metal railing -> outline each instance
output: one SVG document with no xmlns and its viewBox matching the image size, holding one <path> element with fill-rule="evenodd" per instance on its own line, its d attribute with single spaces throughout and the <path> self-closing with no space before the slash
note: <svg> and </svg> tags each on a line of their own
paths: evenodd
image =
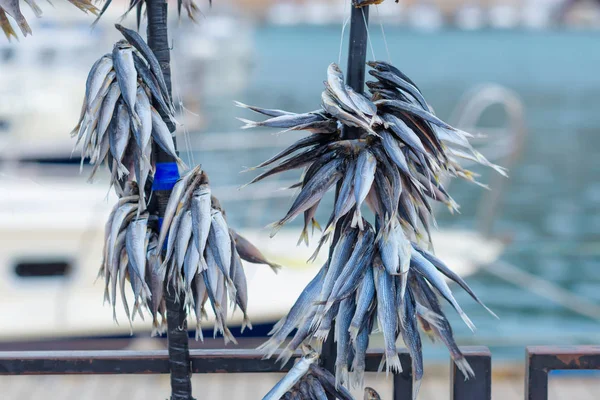
<svg viewBox="0 0 600 400">
<path fill-rule="evenodd" d="M 169 374 L 168 352 L 162 351 L 63 351 L 41 352 L 0 352 L 0 375 L 73 375 L 96 374 Z M 276 373 L 289 371 L 299 354 L 295 354 L 282 368 L 272 360 L 263 358 L 263 354 L 255 350 L 190 350 L 190 372 L 195 374 L 210 373 Z M 477 399 L 486 400 L 491 399 L 491 355 L 487 347 L 463 347 L 461 349 L 474 370 L 476 377 L 466 381 L 461 371 L 451 367 L 451 398 L 457 400 Z M 398 349 L 403 372 L 393 375 L 393 400 L 412 399 L 413 389 L 411 359 L 406 349 Z M 368 351 L 366 357 L 366 372 L 377 372 L 383 355 L 383 350 L 374 349 Z"/>
<path fill-rule="evenodd" d="M 547 400 L 549 395 L 548 390 L 548 376 L 551 371 L 566 370 L 600 370 L 600 346 L 528 346 L 526 352 L 525 400 Z"/>
<path fill-rule="evenodd" d="M 70 351 L 0 352 L 0 375 L 64 375 L 107 374 L 169 374 L 168 352 L 162 351 Z M 534 346 L 526 348 L 525 400 L 548 400 L 548 376 L 551 371 L 560 370 L 600 370 L 600 346 Z M 190 350 L 190 372 L 195 374 L 212 373 L 276 373 L 288 371 L 300 354 L 294 355 L 290 361 L 281 368 L 272 360 L 263 358 L 263 354 L 255 350 L 230 349 L 232 350 Z M 450 376 L 450 400 L 491 400 L 492 377 L 491 354 L 488 347 L 460 347 L 475 373 L 475 377 L 467 380 L 451 361 Z M 413 393 L 411 361 L 406 349 L 400 349 L 399 353 L 403 372 L 393 375 L 393 400 L 410 399 Z M 378 370 L 383 354 L 382 350 L 374 349 L 367 352 L 366 361 L 366 372 L 374 372 Z"/>
</svg>

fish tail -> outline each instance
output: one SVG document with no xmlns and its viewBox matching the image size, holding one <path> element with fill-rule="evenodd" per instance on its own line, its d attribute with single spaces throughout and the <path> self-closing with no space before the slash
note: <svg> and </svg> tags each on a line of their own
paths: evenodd
<svg viewBox="0 0 600 400">
<path fill-rule="evenodd" d="M 321 342 L 325 342 L 329 334 L 330 330 L 331 329 L 319 329 L 314 335 L 314 336 L 317 340 Z"/>
<path fill-rule="evenodd" d="M 182 170 L 187 170 L 188 168 L 188 167 L 182 159 L 178 157 L 177 156 L 175 160 L 177 164 Z"/>
<path fill-rule="evenodd" d="M 244 315 L 241 328 L 241 333 L 243 333 L 246 327 L 250 330 L 253 330 L 251 322 L 249 318 L 245 313 Z"/>
<path fill-rule="evenodd" d="M 462 309 L 458 308 L 457 310 L 460 316 L 463 321 L 469 328 L 472 332 L 476 332 L 476 328 L 474 324 Z"/>
<path fill-rule="evenodd" d="M 274 336 L 259 346 L 258 345 L 257 350 L 264 354 L 263 359 L 267 359 L 272 357 L 275 352 L 279 347 L 283 341 L 278 338 L 277 336 Z"/>
<path fill-rule="evenodd" d="M 340 366 L 336 365 L 335 383 L 335 387 L 337 390 L 341 386 L 345 385 L 348 381 L 348 369 L 347 365 L 342 365 Z"/>
<path fill-rule="evenodd" d="M 364 367 L 357 366 L 353 365 L 353 372 L 349 380 L 351 384 L 354 388 L 362 388 L 364 385 Z"/>
<path fill-rule="evenodd" d="M 461 358 L 455 358 L 454 361 L 458 369 L 462 372 L 465 377 L 465 381 L 476 376 L 472 368 L 466 359 L 461 354 Z"/>
<path fill-rule="evenodd" d="M 282 266 L 278 264 L 270 262 L 268 262 L 267 265 L 272 269 L 275 274 L 278 274 L 279 270 L 283 269 L 282 268 Z"/>
<path fill-rule="evenodd" d="M 254 128 L 259 126 L 259 123 L 255 121 L 247 120 L 249 119 L 239 118 L 239 117 L 235 119 L 237 119 L 245 124 L 245 125 L 242 126 L 241 129 L 247 129 Z"/>
<path fill-rule="evenodd" d="M 281 362 L 281 366 L 283 366 L 288 363 L 294 352 L 293 350 L 288 347 L 286 347 L 280 354 L 277 359 L 276 362 Z"/>
<path fill-rule="evenodd" d="M 422 378 L 417 377 L 416 374 L 413 373 L 413 389 L 412 400 L 416 400 L 418 396 L 419 391 L 421 386 L 422 380 Z"/>
<path fill-rule="evenodd" d="M 237 341 L 227 326 L 223 326 L 223 331 L 224 341 L 225 345 L 229 343 L 230 342 L 236 345 L 239 343 Z"/>
<path fill-rule="evenodd" d="M 312 233 L 314 236 L 314 232 L 315 228 L 322 232 L 322 229 L 320 225 L 316 219 L 314 218 L 313 217 L 311 221 L 312 225 Z"/>
<path fill-rule="evenodd" d="M 330 223 L 332 224 L 328 224 L 322 234 L 323 237 L 329 236 L 335 229 L 335 223 Z"/>
<path fill-rule="evenodd" d="M 250 106 L 238 101 L 235 101 L 234 99 L 234 105 L 238 107 L 243 108 L 250 109 Z"/>
<path fill-rule="evenodd" d="M 267 226 L 269 228 L 271 228 L 270 238 L 273 238 L 278 232 L 281 229 L 285 222 L 282 222 L 283 220 L 279 221 L 278 221 Z"/>
<path fill-rule="evenodd" d="M 353 217 L 351 223 L 351 227 L 354 228 L 358 226 L 359 230 L 364 230 L 364 227 L 362 215 L 360 209 L 360 207 L 357 207 L 353 215 Z"/>
<path fill-rule="evenodd" d="M 268 334 L 270 336 L 274 335 L 275 333 L 279 331 L 285 322 L 287 318 L 285 316 L 282 318 L 276 323 Z"/>
<path fill-rule="evenodd" d="M 42 15 L 43 14 L 41 9 L 40 8 L 35 2 L 34 0 L 28 0 L 30 1 L 26 1 L 26 2 L 32 10 L 37 18 L 40 18 Z"/>
<path fill-rule="evenodd" d="M 297 243 L 297 247 L 298 246 L 304 241 L 307 247 L 309 244 L 308 230 L 306 226 L 305 226 L 302 231 L 299 239 Z"/>
<path fill-rule="evenodd" d="M 358 335 L 359 331 L 359 327 L 356 326 L 351 324 L 351 325 L 348 330 L 349 332 L 351 341 L 354 342 L 356 339 Z"/>
<path fill-rule="evenodd" d="M 32 31 L 26 20 L 23 15 L 21 15 L 16 18 L 15 19 L 24 36 L 32 35 Z"/>
<path fill-rule="evenodd" d="M 204 339 L 201 325 L 200 320 L 200 318 L 197 318 L 196 321 L 196 326 L 195 339 L 197 342 L 200 338 L 200 340 L 202 343 Z"/>
<path fill-rule="evenodd" d="M 400 274 L 400 288 L 401 298 L 400 296 L 402 303 L 404 300 L 405 294 L 407 285 L 408 271 L 407 271 Z"/>
<path fill-rule="evenodd" d="M 388 350 L 386 350 L 385 354 L 386 372 L 386 376 L 390 371 L 393 373 L 401 373 L 402 371 L 402 367 L 399 358 L 398 354 L 394 351 Z"/>
</svg>

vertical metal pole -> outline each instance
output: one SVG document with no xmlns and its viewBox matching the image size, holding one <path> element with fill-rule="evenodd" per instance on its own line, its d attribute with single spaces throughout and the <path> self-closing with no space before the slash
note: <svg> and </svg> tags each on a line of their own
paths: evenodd
<svg viewBox="0 0 600 400">
<path fill-rule="evenodd" d="M 351 5 L 350 36 L 349 40 L 348 61 L 346 76 L 346 83 L 357 92 L 362 94 L 364 91 L 365 71 L 368 35 L 368 6 L 357 8 Z M 323 367 L 335 374 L 336 346 L 333 339 L 335 327 L 333 323 L 330 333 L 322 348 L 321 357 Z M 344 127 L 342 134 L 342 139 L 352 139 L 360 137 L 360 130 L 356 128 Z M 332 251 L 340 235 L 339 229 L 341 224 L 341 220 L 336 227 L 333 240 L 330 249 L 329 256 L 331 260 Z"/>
<path fill-rule="evenodd" d="M 186 313 L 173 287 L 165 289 L 166 299 L 168 334 L 168 347 L 171 378 L 171 400 L 192 400 L 191 374 Z M 154 53 L 161 66 L 170 98 L 171 90 L 170 54 L 167 26 L 167 2 L 163 0 L 146 0 L 148 24 L 147 29 L 148 44 Z M 149 208 L 151 214 L 157 216 L 160 221 L 165 212 L 172 188 L 178 175 L 175 159 L 162 150 L 158 145 L 154 144 L 153 153 L 156 164 L 155 184 L 160 180 L 160 185 L 155 185 L 153 194 L 154 201 Z M 163 114 L 162 116 L 172 132 L 176 129 Z M 163 179 L 167 175 L 170 179 Z"/>
</svg>

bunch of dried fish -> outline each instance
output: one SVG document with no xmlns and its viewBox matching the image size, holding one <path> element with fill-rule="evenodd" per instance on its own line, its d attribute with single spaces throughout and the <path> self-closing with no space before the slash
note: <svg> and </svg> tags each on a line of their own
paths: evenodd
<svg viewBox="0 0 600 400">
<path fill-rule="evenodd" d="M 82 166 L 87 157 L 93 168 L 88 180 L 92 180 L 99 167 L 105 162 L 110 164 L 112 175 L 111 185 L 124 178 L 134 174 L 139 187 L 143 189 L 153 169 L 152 160 L 152 143 L 155 142 L 170 155 L 174 157 L 181 166 L 186 167 L 176 153 L 170 127 L 165 123 L 161 115 L 165 116 L 175 124 L 175 113 L 159 63 L 151 50 L 138 33 L 132 30 L 116 25 L 127 40 L 122 40 L 116 43 L 111 54 L 104 55 L 93 65 L 87 79 L 84 99 L 79 122 L 70 134 L 77 137 L 75 148 L 82 142 Z M 140 211 L 145 209 L 144 189 L 141 192 Z M 156 103 L 158 110 L 151 105 Z"/>
<path fill-rule="evenodd" d="M 353 383 L 363 385 L 364 353 L 376 322 L 383 334 L 386 346 L 385 359 L 388 371 L 399 371 L 401 367 L 395 345 L 397 338 L 401 337 L 411 353 L 416 394 L 422 374 L 421 344 L 417 322 L 425 332 L 441 339 L 448 347 L 454 360 L 467 376 L 473 373 L 454 341 L 450 325 L 442 312 L 438 299 L 439 294 L 451 304 L 470 328 L 475 327 L 458 305 L 445 281 L 444 276 L 456 282 L 476 300 L 481 303 L 464 281 L 431 253 L 421 247 L 425 244 L 431 248 L 430 221 L 434 221 L 430 200 L 442 202 L 452 210 L 459 208 L 442 184 L 445 178 L 457 176 L 474 182 L 476 174 L 459 166 L 458 159 L 466 158 L 490 167 L 505 175 L 504 169 L 492 164 L 471 146 L 468 140 L 471 135 L 447 124 L 435 116 L 417 86 L 397 68 L 385 62 L 370 62 L 371 73 L 378 81 L 366 82 L 373 95 L 368 97 L 345 85 L 341 70 L 334 63 L 329 66 L 320 110 L 302 114 L 237 104 L 270 117 L 260 122 L 244 120 L 245 128 L 261 126 L 292 130 L 307 130 L 312 133 L 253 169 L 278 164 L 255 178 L 252 183 L 278 173 L 298 168 L 305 168 L 302 181 L 292 186 L 302 188 L 287 214 L 273 225 L 273 236 L 284 224 L 304 213 L 304 225 L 301 240 L 308 241 L 308 225 L 314 222 L 315 213 L 323 196 L 337 184 L 338 188 L 334 209 L 323 231 L 317 252 L 337 228 L 340 237 L 334 241 L 329 261 L 305 289 L 287 316 L 276 324 L 268 341 L 260 347 L 270 357 L 294 329 L 298 330 L 279 358 L 285 362 L 301 343 L 314 339 L 323 340 L 328 336 L 332 321 L 336 321 L 334 337 L 337 343 L 336 383 L 348 384 L 348 371 L 353 371 Z M 374 227 L 362 217 L 363 203 L 376 215 Z M 341 130 L 353 131 L 353 139 L 344 139 Z"/>
<path fill-rule="evenodd" d="M 139 196 L 136 182 L 127 182 L 124 194 L 113 209 L 105 228 L 105 243 L 104 256 L 99 275 L 105 278 L 105 298 L 112 306 L 115 319 L 115 312 L 118 281 L 122 301 L 127 317 L 133 319 L 137 311 L 142 319 L 142 305 L 152 313 L 155 332 L 160 332 L 166 323 L 165 314 L 164 287 L 173 288 L 176 294 L 184 293 L 184 303 L 196 313 L 196 336 L 202 340 L 201 318 L 207 316 L 205 306 L 208 299 L 216 316 L 214 332 L 220 331 L 224 336 L 226 342 L 237 342 L 227 327 L 228 295 L 233 307 L 237 305 L 244 314 L 242 330 L 251 326 L 247 313 L 248 298 L 245 275 L 241 260 L 269 265 L 276 273 L 280 266 L 266 260 L 262 253 L 246 239 L 228 227 L 225 214 L 218 201 L 211 193 L 207 175 L 198 166 L 180 178 L 173 188 L 158 236 L 149 226 L 149 216 L 147 212 L 137 214 Z M 126 278 L 130 281 L 134 296 L 133 310 L 130 316 L 125 290 Z M 161 251 L 166 243 L 164 258 Z"/>
<path fill-rule="evenodd" d="M 302 348 L 304 354 L 289 371 L 263 398 L 263 400 L 294 399 L 301 400 L 324 400 L 330 398 L 345 400 L 353 400 L 351 395 L 344 387 L 336 387 L 335 379 L 331 373 L 318 365 L 319 358 L 318 353 L 313 350 L 309 345 L 303 345 Z"/>
<path fill-rule="evenodd" d="M 15 20 L 24 36 L 32 34 L 32 31 L 27 21 L 21 11 L 20 4 L 20 0 L 0 0 L 0 27 L 4 32 L 8 40 L 10 41 L 12 36 L 18 40 L 18 38 L 7 16 L 7 14 Z M 67 0 L 85 13 L 90 12 L 96 15 L 98 14 L 98 9 L 88 0 Z M 38 18 L 42 16 L 42 10 L 34 0 L 24 0 Z"/>
</svg>

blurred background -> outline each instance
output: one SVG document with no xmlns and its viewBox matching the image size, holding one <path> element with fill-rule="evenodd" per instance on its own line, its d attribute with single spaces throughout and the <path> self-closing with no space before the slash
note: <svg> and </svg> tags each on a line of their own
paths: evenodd
<svg viewBox="0 0 600 400">
<path fill-rule="evenodd" d="M 511 170 L 507 181 L 481 168 L 481 181 L 490 185 L 491 191 L 458 181 L 449 190 L 461 207 L 458 215 L 439 207 L 434 242 L 438 255 L 461 274 L 500 319 L 496 320 L 458 289 L 456 296 L 479 329 L 474 335 L 449 311 L 459 345 L 486 344 L 506 374 L 521 374 L 525 345 L 598 343 L 600 311 L 600 95 L 600 1 L 584 0 L 399 0 L 388 0 L 371 9 L 368 58 L 390 60 L 417 83 L 439 117 L 468 131 L 482 134 L 477 143 L 487 157 Z M 127 3 L 116 0 L 94 30 L 89 29 L 94 18 L 56 0 L 54 8 L 44 4 L 44 17 L 37 20 L 26 6 L 22 8 L 35 33 L 15 44 L 0 40 L 0 350 L 164 348 L 165 338 L 150 338 L 151 322 L 135 321 L 131 332 L 123 314 L 115 325 L 108 306 L 102 307 L 102 283 L 94 284 L 100 261 L 104 223 L 115 198 L 107 194 L 108 175 L 101 176 L 93 186 L 85 182 L 89 169 L 79 173 L 80 159 L 69 136 L 79 114 L 87 73 L 94 60 L 110 51 L 119 34 L 112 26 L 126 9 Z M 201 165 L 210 174 L 213 190 L 227 211 L 229 224 L 254 240 L 267 256 L 287 267 L 277 277 L 262 266 L 247 265 L 253 331 L 242 336 L 241 346 L 254 347 L 263 340 L 272 325 L 286 312 L 320 264 L 305 264 L 318 236 L 313 237 L 310 248 L 295 247 L 302 226 L 299 218 L 271 240 L 264 226 L 280 218 L 289 207 L 293 193 L 281 189 L 299 177 L 289 174 L 238 190 L 255 175 L 239 172 L 264 160 L 300 136 L 295 133 L 278 134 L 264 130 L 242 131 L 236 117 L 257 118 L 249 112 L 236 107 L 232 101 L 299 112 L 318 109 L 327 66 L 336 61 L 345 69 L 348 29 L 342 29 L 350 11 L 349 1 L 215 0 L 212 9 L 201 0 L 198 4 L 204 14 L 197 25 L 176 17 L 175 4 L 170 7 L 174 98 L 182 109 L 177 137 L 183 159 Z M 447 370 L 447 354 L 443 345 L 425 343 L 426 368 Z M 317 218 L 326 221 L 334 195 L 328 204 L 322 203 Z M 220 337 L 191 347 L 223 347 Z M 123 23 L 134 28 L 133 14 Z"/>
</svg>

